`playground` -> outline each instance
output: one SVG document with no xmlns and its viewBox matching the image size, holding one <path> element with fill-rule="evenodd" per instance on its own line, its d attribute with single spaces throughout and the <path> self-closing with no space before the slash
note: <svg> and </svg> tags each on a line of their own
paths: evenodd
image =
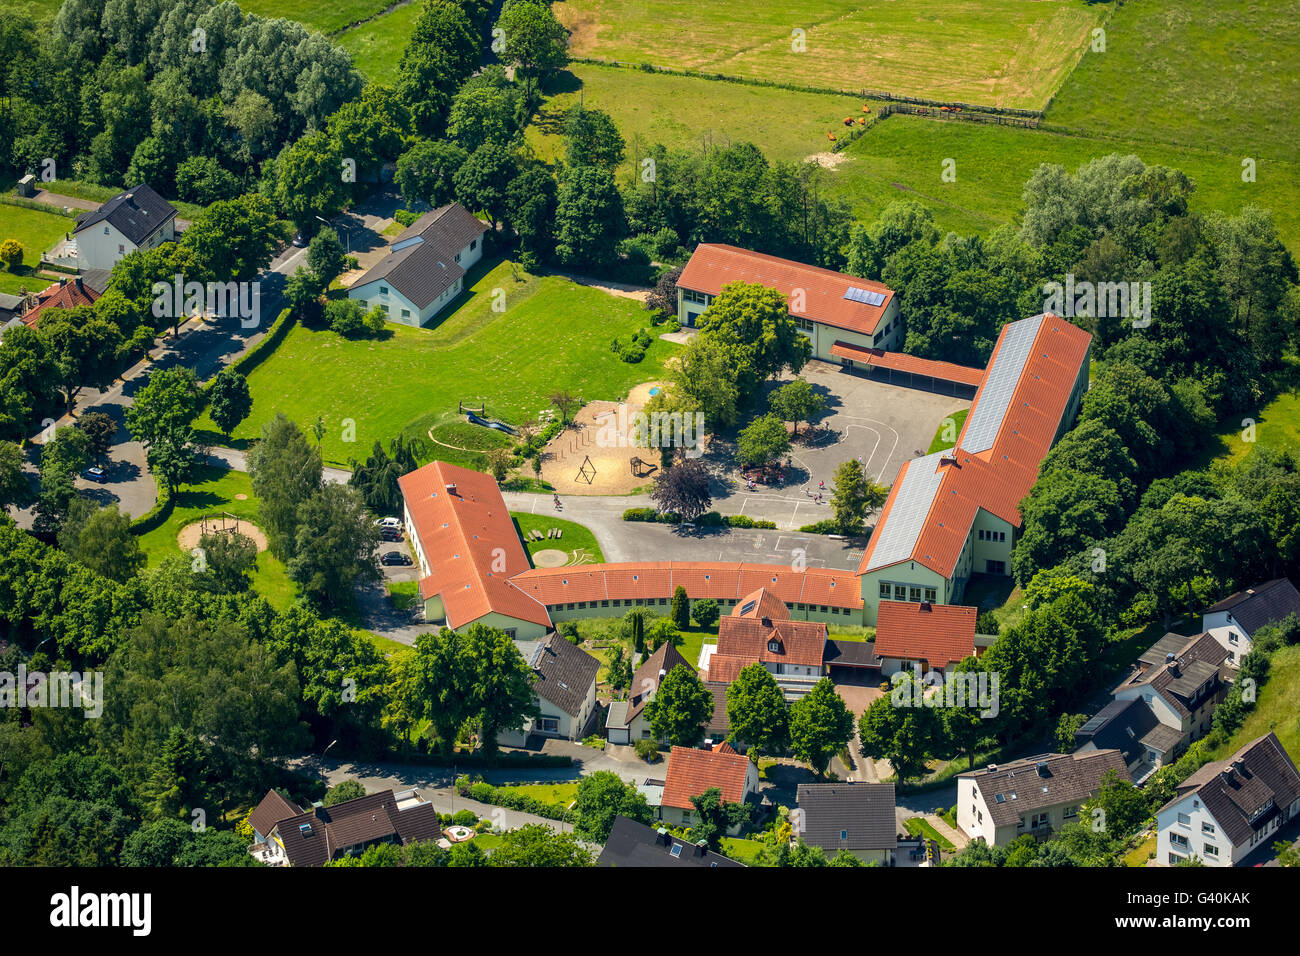
<svg viewBox="0 0 1300 956">
<path fill-rule="evenodd" d="M 259 553 L 268 549 L 268 542 L 264 533 L 252 522 L 232 514 L 222 512 L 204 515 L 198 520 L 184 526 L 177 535 L 177 544 L 184 551 L 189 552 L 198 546 L 202 537 L 209 534 L 241 534 L 251 539 L 255 544 Z"/>
<path fill-rule="evenodd" d="M 541 476 L 562 495 L 627 495 L 652 484 L 659 467 L 659 449 L 638 447 L 633 440 L 639 417 L 653 390 L 663 387 L 663 382 L 647 382 L 632 388 L 625 402 L 589 401 L 577 414 L 573 423 L 548 443 L 543 452 Z"/>
</svg>

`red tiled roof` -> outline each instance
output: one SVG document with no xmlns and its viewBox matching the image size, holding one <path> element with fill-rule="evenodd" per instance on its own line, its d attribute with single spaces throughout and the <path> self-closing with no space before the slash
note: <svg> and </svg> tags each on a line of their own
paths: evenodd
<svg viewBox="0 0 1300 956">
<path fill-rule="evenodd" d="M 892 352 L 836 341 L 831 348 L 832 355 L 879 367 L 972 386 L 980 386 L 985 371 L 951 363 L 927 359 L 900 352 Z"/>
<path fill-rule="evenodd" d="M 101 296 L 85 284 L 79 276 L 62 282 L 54 283 L 37 294 L 37 302 L 32 308 L 22 315 L 22 321 L 29 327 L 36 327 L 41 313 L 47 309 L 54 308 L 71 309 L 84 305 L 91 305 Z"/>
<path fill-rule="evenodd" d="M 1086 361 L 1091 336 L 1055 315 L 1045 314 L 1029 346 L 1025 364 L 1006 399 L 1006 408 L 988 449 L 972 452 L 964 444 L 982 401 L 997 401 L 988 384 L 1013 322 L 1004 328 L 955 448 L 905 462 L 895 480 L 859 566 L 859 574 L 911 559 L 948 578 L 954 573 L 977 512 L 981 509 L 1019 528 L 1019 504 L 1035 483 L 1039 466 L 1054 441 L 1072 391 Z M 877 561 L 877 550 L 889 532 L 891 520 L 914 520 L 916 509 L 925 509 L 923 522 L 909 552 Z M 893 512 L 897 499 L 914 486 L 934 489 L 933 495 L 905 495 L 912 513 L 901 518 Z"/>
<path fill-rule="evenodd" d="M 877 615 L 875 650 L 877 657 L 910 660 L 925 660 L 933 667 L 941 669 L 976 653 L 974 641 L 977 613 L 977 608 L 952 605 L 939 605 L 881 600 Z"/>
<path fill-rule="evenodd" d="M 450 627 L 461 627 L 491 612 L 549 627 L 551 622 L 545 608 L 509 579 L 527 570 L 530 564 L 495 480 L 489 475 L 441 462 L 433 462 L 400 478 L 399 484 L 410 516 L 411 528 L 433 570 L 418 583 L 423 600 L 440 594 Z M 447 487 L 455 485 L 454 495 Z"/>
<path fill-rule="evenodd" d="M 823 660 L 828 625 L 818 622 L 764 619 L 728 616 L 720 620 L 716 656 L 743 658 L 747 664 L 760 663 L 778 663 L 819 668 Z M 710 666 L 710 680 L 721 680 Z M 777 641 L 778 650 L 770 650 L 770 643 Z"/>
<path fill-rule="evenodd" d="M 690 798 L 715 787 L 720 788 L 723 801 L 742 804 L 746 795 L 746 779 L 750 762 L 748 757 L 738 754 L 674 746 L 670 753 L 661 805 L 686 810 L 694 809 Z"/>
<path fill-rule="evenodd" d="M 786 605 L 765 588 L 761 588 L 743 597 L 731 612 L 731 616 L 751 618 L 789 619 L 789 612 Z"/>
<path fill-rule="evenodd" d="M 724 244 L 701 243 L 696 248 L 677 283 L 679 287 L 717 296 L 726 284 L 737 281 L 758 284 L 775 289 L 790 299 L 795 289 L 803 291 L 804 307 L 798 314 L 813 321 L 864 334 L 872 334 L 891 303 L 894 293 L 886 286 L 869 280 Z M 884 297 L 880 305 L 874 306 L 844 298 L 846 291 L 854 287 L 881 293 Z"/>
<path fill-rule="evenodd" d="M 685 562 L 663 561 L 532 569 L 514 576 L 510 582 L 548 607 L 573 602 L 670 597 L 678 585 L 685 587 L 689 599 L 737 600 L 761 587 L 770 590 L 778 600 L 788 604 L 801 603 L 860 609 L 864 606 L 855 572 L 820 568 L 793 569 L 786 565 L 753 564 L 730 562 Z"/>
</svg>

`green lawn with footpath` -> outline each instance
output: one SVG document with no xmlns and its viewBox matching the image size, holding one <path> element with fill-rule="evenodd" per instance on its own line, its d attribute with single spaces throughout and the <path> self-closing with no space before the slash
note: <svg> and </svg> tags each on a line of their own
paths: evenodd
<svg viewBox="0 0 1300 956">
<path fill-rule="evenodd" d="M 15 239 L 22 245 L 24 254 L 22 265 L 12 272 L 0 264 L 0 293 L 17 294 L 24 289 L 28 292 L 38 292 L 57 280 L 35 274 L 42 253 L 62 238 L 75 224 L 75 220 L 58 214 L 2 203 L 0 207 L 0 240 Z"/>
<path fill-rule="evenodd" d="M 274 352 L 248 376 L 254 405 L 251 416 L 233 433 L 236 443 L 257 437 L 264 422 L 280 411 L 305 429 L 321 415 L 327 425 L 322 444 L 325 459 L 339 464 L 368 455 L 375 440 L 387 440 L 403 432 L 422 438 L 431 458 L 442 450 L 428 440 L 428 430 L 456 412 L 458 400 L 486 403 L 488 416 L 514 422 L 546 410 L 550 394 L 565 388 L 584 399 L 623 399 L 634 384 L 662 377 L 664 361 L 676 347 L 656 337 L 642 362 L 626 364 L 610 349 L 610 341 L 648 325 L 650 316 L 639 303 L 553 276 L 532 276 L 504 262 L 485 265 L 471 273 L 472 287 L 441 322 L 425 330 L 390 324 L 386 338 L 347 340 L 330 331 L 295 327 Z M 215 428 L 206 415 L 198 421 L 199 428 Z M 503 303 L 503 311 L 493 311 L 493 303 Z"/>
<path fill-rule="evenodd" d="M 209 514 L 229 514 L 256 524 L 259 517 L 259 501 L 253 493 L 250 476 L 246 473 L 202 465 L 197 471 L 195 480 L 182 486 L 174 497 L 174 507 L 168 520 L 158 527 L 140 536 L 139 543 L 150 564 L 155 565 L 167 557 L 182 554 L 177 538 L 182 528 Z M 296 586 L 289 578 L 284 564 L 267 550 L 258 554 L 257 568 L 252 578 L 252 588 L 276 608 L 286 608 L 295 596 Z"/>
<path fill-rule="evenodd" d="M 571 30 L 570 49 L 573 56 L 681 69 L 831 89 L 872 89 L 913 96 L 1034 109 L 1043 106 L 1076 62 L 1093 27 L 1103 21 L 1109 8 L 1081 0 L 909 0 L 905 3 L 864 3 L 859 0 L 794 0 L 769 6 L 736 0 L 569 0 L 555 4 L 556 15 Z"/>
</svg>

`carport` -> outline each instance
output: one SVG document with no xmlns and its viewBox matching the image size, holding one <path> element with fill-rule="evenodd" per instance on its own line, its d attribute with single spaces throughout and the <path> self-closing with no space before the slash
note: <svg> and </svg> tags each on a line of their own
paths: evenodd
<svg viewBox="0 0 1300 956">
<path fill-rule="evenodd" d="M 875 642 L 826 639 L 823 662 L 829 669 L 829 675 L 835 684 L 861 684 L 872 678 L 878 678 L 881 666 L 881 659 L 875 655 Z"/>
<path fill-rule="evenodd" d="M 981 370 L 946 362 L 922 358 L 904 353 L 884 351 L 837 340 L 830 353 L 841 360 L 842 367 L 849 372 L 889 384 L 945 394 L 964 399 L 973 398 L 985 372 Z"/>
</svg>

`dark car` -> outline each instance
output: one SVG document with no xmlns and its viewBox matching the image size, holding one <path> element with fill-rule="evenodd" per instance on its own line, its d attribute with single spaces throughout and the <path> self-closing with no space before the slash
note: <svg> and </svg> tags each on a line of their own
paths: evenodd
<svg viewBox="0 0 1300 956">
<path fill-rule="evenodd" d="M 294 235 L 291 243 L 294 247 L 301 248 L 308 246 L 308 240 L 304 232 L 300 231 Z"/>
<path fill-rule="evenodd" d="M 387 552 L 380 557 L 380 564 L 388 566 L 404 566 L 413 564 L 412 558 L 400 552 Z"/>
<path fill-rule="evenodd" d="M 403 540 L 403 536 L 400 530 L 393 528 L 381 528 L 380 532 L 381 540 L 386 541 L 395 542 Z"/>
<path fill-rule="evenodd" d="M 82 474 L 85 479 L 89 481 L 93 481 L 99 483 L 105 483 L 107 479 L 104 469 L 98 466 L 93 466 L 86 469 Z"/>
</svg>

